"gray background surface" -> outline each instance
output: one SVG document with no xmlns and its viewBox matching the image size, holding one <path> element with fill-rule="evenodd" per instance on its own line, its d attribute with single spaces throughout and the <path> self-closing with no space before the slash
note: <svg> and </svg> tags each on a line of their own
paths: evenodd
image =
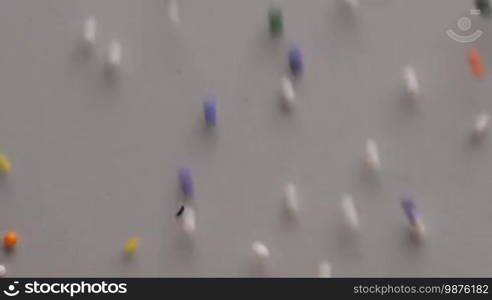
<svg viewBox="0 0 492 300">
<path fill-rule="evenodd" d="M 12 159 L 13 173 L 0 183 L 0 232 L 17 231 L 21 240 L 15 253 L 0 255 L 11 276 L 248 276 L 252 274 L 251 242 L 261 239 L 271 250 L 270 276 L 316 276 L 318 261 L 326 259 L 333 263 L 333 276 L 488 276 L 492 274 L 491 234 L 492 216 L 492 141 L 487 138 L 481 146 L 471 146 L 469 136 L 476 114 L 483 110 L 492 112 L 490 75 L 479 81 L 471 76 L 466 55 L 471 46 L 480 48 L 486 64 L 492 62 L 492 23 L 470 16 L 471 0 L 363 0 L 357 18 L 347 16 L 337 1 L 315 0 L 284 0 L 285 34 L 280 41 L 271 41 L 266 24 L 267 0 L 181 0 L 181 26 L 170 23 L 165 0 L 83 0 L 1 0 L 0 5 L 0 150 Z M 178 198 L 176 169 L 184 164 L 192 169 L 196 181 L 197 235 L 193 245 L 184 243 L 174 215 Z M 285 51 L 292 41 L 300 44 L 305 54 L 306 72 L 297 89 L 299 103 L 293 115 L 285 115 L 277 106 L 279 79 L 286 70 Z M 430 233 L 427 242 L 419 248 L 409 242 L 406 222 L 397 198 L 404 192 L 414 193 Z M 362 233 L 355 241 L 345 234 L 340 209 L 340 194 L 352 192 L 360 213 Z M 101 56 L 110 39 L 122 41 L 124 64 L 117 82 L 106 81 Z M 287 223 L 283 216 L 282 187 L 287 180 L 296 181 L 303 196 L 298 224 Z M 417 69 L 423 94 L 417 105 L 411 108 L 402 98 L 401 69 L 408 62 Z M 362 162 L 365 140 L 371 136 L 379 142 L 383 169 L 378 179 L 365 176 Z M 453 42 L 444 31 L 457 28 L 458 18 L 466 16 L 473 20 L 473 29 L 483 29 L 484 35 L 472 45 Z M 94 15 L 99 23 L 96 53 L 88 58 L 80 54 L 81 26 L 88 15 Z M 204 131 L 201 101 L 206 94 L 219 96 L 219 126 L 213 135 Z M 126 239 L 140 235 L 142 246 L 133 260 L 125 261 L 120 254 Z"/>
</svg>

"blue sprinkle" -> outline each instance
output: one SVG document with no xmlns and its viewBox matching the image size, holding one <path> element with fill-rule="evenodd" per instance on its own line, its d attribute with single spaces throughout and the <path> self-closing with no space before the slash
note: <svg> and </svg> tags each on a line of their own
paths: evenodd
<svg viewBox="0 0 492 300">
<path fill-rule="evenodd" d="M 209 127 L 215 127 L 217 123 L 217 115 L 216 102 L 214 98 L 210 98 L 204 101 L 204 116 L 206 123 Z"/>
<path fill-rule="evenodd" d="M 190 198 L 192 198 L 194 193 L 194 186 L 193 181 L 190 170 L 186 168 L 180 168 L 178 172 L 178 178 L 181 190 L 185 197 Z"/>
<path fill-rule="evenodd" d="M 413 224 L 417 223 L 418 211 L 412 196 L 408 195 L 406 195 L 401 198 L 401 205 L 403 209 L 405 214 L 409 220 L 411 224 Z"/>
<path fill-rule="evenodd" d="M 289 49 L 288 56 L 290 70 L 293 76 L 297 76 L 301 75 L 304 69 L 303 56 L 301 51 L 299 47 L 295 46 L 293 46 Z"/>
</svg>

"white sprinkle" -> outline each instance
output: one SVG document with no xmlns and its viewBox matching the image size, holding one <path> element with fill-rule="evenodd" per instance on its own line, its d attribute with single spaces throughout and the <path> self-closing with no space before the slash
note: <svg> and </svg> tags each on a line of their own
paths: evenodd
<svg viewBox="0 0 492 300">
<path fill-rule="evenodd" d="M 424 239 L 427 233 L 426 228 L 421 218 L 417 218 L 415 222 L 412 226 L 412 232 L 416 238 L 420 240 Z"/>
<path fill-rule="evenodd" d="M 368 139 L 366 142 L 366 162 L 368 167 L 372 170 L 376 171 L 380 169 L 381 168 L 381 164 L 379 156 L 379 152 L 377 143 L 372 139 Z"/>
<path fill-rule="evenodd" d="M 97 29 L 97 23 L 94 17 L 91 16 L 85 21 L 83 29 L 83 38 L 86 43 L 91 46 L 95 45 L 96 41 Z"/>
<path fill-rule="evenodd" d="M 270 252 L 268 248 L 262 243 L 258 241 L 255 241 L 252 245 L 252 250 L 253 252 L 260 262 L 266 262 L 266 261 L 270 256 Z"/>
<path fill-rule="evenodd" d="M 321 278 L 331 278 L 332 276 L 332 268 L 330 263 L 326 261 L 322 261 L 319 263 L 318 270 L 318 277 Z"/>
<path fill-rule="evenodd" d="M 7 271 L 5 266 L 4 265 L 0 265 L 0 277 L 4 277 L 5 276 Z"/>
<path fill-rule="evenodd" d="M 285 201 L 286 207 L 290 215 L 294 216 L 298 214 L 299 208 L 299 201 L 298 196 L 297 189 L 296 185 L 292 183 L 288 183 L 285 187 Z"/>
<path fill-rule="evenodd" d="M 282 99 L 284 103 L 285 107 L 290 109 L 295 103 L 296 96 L 295 93 L 292 82 L 291 81 L 288 77 L 284 76 L 281 80 L 281 91 Z"/>
<path fill-rule="evenodd" d="M 342 210 L 346 223 L 350 229 L 356 232 L 358 232 L 360 229 L 359 219 L 358 215 L 352 196 L 348 194 L 344 194 L 343 196 L 342 194 L 342 199 L 341 204 Z"/>
<path fill-rule="evenodd" d="M 474 135 L 478 138 L 482 137 L 486 132 L 488 126 L 490 122 L 490 115 L 486 113 L 480 113 L 476 118 L 473 133 L 474 131 Z"/>
<path fill-rule="evenodd" d="M 354 9 L 358 8 L 360 4 L 359 1 L 360 0 L 345 0 L 345 3 L 349 8 Z"/>
<path fill-rule="evenodd" d="M 188 234 L 192 234 L 195 232 L 196 226 L 196 216 L 195 211 L 192 207 L 188 206 L 186 208 L 185 206 L 182 216 L 182 222 L 183 230 Z"/>
<path fill-rule="evenodd" d="M 418 79 L 414 68 L 413 67 L 409 65 L 404 67 L 403 72 L 403 77 L 408 94 L 412 96 L 416 96 L 419 94 L 420 90 Z"/>
<path fill-rule="evenodd" d="M 108 63 L 111 67 L 116 68 L 121 65 L 122 59 L 122 47 L 119 41 L 115 40 L 113 40 L 109 45 L 108 49 L 107 58 Z"/>
<path fill-rule="evenodd" d="M 178 0 L 169 0 L 168 5 L 168 11 L 170 20 L 175 24 L 178 25 L 181 23 L 181 20 L 179 12 L 179 7 Z"/>
</svg>

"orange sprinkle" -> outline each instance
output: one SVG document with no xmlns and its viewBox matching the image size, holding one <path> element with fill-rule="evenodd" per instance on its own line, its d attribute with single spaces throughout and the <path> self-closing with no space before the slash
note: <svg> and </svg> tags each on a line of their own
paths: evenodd
<svg viewBox="0 0 492 300">
<path fill-rule="evenodd" d="M 485 69 L 480 53 L 477 49 L 471 49 L 468 54 L 469 58 L 469 62 L 473 73 L 476 77 L 481 78 L 485 75 Z"/>
<path fill-rule="evenodd" d="M 7 249 L 11 249 L 15 247 L 18 241 L 18 236 L 16 233 L 12 232 L 9 232 L 5 235 L 4 240 L 4 244 Z"/>
</svg>

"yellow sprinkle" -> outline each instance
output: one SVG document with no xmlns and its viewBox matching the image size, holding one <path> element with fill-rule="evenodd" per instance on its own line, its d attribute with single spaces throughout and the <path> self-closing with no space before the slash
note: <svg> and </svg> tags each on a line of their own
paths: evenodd
<svg viewBox="0 0 492 300">
<path fill-rule="evenodd" d="M 7 175 L 10 173 L 11 169 L 11 164 L 9 160 L 4 154 L 0 154 L 0 170 L 5 174 L 3 175 Z"/>
<path fill-rule="evenodd" d="M 138 249 L 140 240 L 137 238 L 133 238 L 129 240 L 128 240 L 125 246 L 124 251 L 127 255 L 132 254 Z"/>
</svg>

